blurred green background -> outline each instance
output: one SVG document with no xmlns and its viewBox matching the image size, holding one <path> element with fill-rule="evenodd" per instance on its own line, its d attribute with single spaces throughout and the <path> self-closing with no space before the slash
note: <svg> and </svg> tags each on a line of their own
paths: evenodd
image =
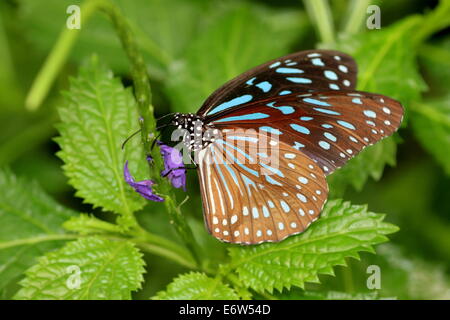
<svg viewBox="0 0 450 320">
<path fill-rule="evenodd" d="M 351 292 L 366 291 L 367 265 L 378 264 L 382 271 L 382 288 L 378 294 L 384 297 L 431 299 L 450 299 L 450 49 L 450 34 L 445 21 L 439 26 L 439 19 L 449 18 L 436 16 L 436 24 L 428 34 L 426 24 L 413 27 L 411 34 L 426 34 L 412 49 L 401 49 L 410 36 L 404 33 L 396 41 L 396 47 L 383 57 L 378 67 L 384 84 L 366 86 L 365 90 L 392 95 L 405 105 L 407 115 L 403 127 L 395 138 L 398 153 L 389 151 L 388 159 L 370 174 L 379 181 L 365 177 L 347 182 L 349 175 L 341 174 L 330 179 L 333 193 L 355 204 L 368 204 L 370 211 L 387 213 L 387 220 L 399 226 L 401 230 L 392 236 L 389 243 L 378 247 L 378 255 L 362 254 L 362 261 L 350 260 L 350 268 L 337 268 L 337 277 L 323 276 L 321 285 L 311 285 L 311 289 L 322 289 Z M 348 24 L 350 1 L 330 1 L 336 37 L 331 44 L 318 35 L 317 27 L 321 22 L 313 22 L 302 2 L 294 0 L 239 1 L 175 0 L 115 0 L 132 26 L 145 59 L 151 79 L 157 117 L 173 111 L 195 112 L 204 98 L 223 82 L 255 65 L 291 52 L 319 47 L 335 47 L 351 53 L 355 50 L 361 71 L 378 56 L 368 52 L 376 52 L 384 41 L 389 41 L 390 31 L 417 15 L 431 16 L 439 2 L 418 0 L 368 1 L 381 7 L 381 30 L 366 30 L 364 15 L 362 25 L 354 30 Z M 83 212 L 93 211 L 76 197 L 61 169 L 62 161 L 54 155 L 59 146 L 51 139 L 57 135 L 54 125 L 58 120 L 56 109 L 61 98 L 60 91 L 68 88 L 68 77 L 75 75 L 80 64 L 94 53 L 122 79 L 125 85 L 130 85 L 129 64 L 110 22 L 101 13 L 82 21 L 80 34 L 42 104 L 32 112 L 26 105 L 27 96 L 34 80 L 65 26 L 67 5 L 82 3 L 74 0 L 1 0 L 0 9 L 0 167 L 9 166 L 18 175 L 35 179 L 60 203 Z M 183 269 L 163 259 L 146 255 L 152 271 L 147 274 L 146 286 L 135 298 L 147 297 L 162 289 Z M 143 224 L 154 232 L 166 235 L 173 233 L 161 206 L 151 204 L 139 216 Z M 195 230 L 204 233 L 196 173 L 190 173 L 187 191 L 191 199 L 186 206 Z M 1 291 L 4 298 L 16 290 L 15 284 Z M 296 298 L 296 290 L 279 294 L 284 298 Z M 369 35 L 386 31 L 386 37 Z M 97 212 L 101 216 L 108 219 L 108 214 Z"/>
</svg>

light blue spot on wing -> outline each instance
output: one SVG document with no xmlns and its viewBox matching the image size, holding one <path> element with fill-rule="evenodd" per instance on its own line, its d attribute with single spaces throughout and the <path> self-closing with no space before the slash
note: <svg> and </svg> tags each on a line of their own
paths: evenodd
<svg viewBox="0 0 450 320">
<path fill-rule="evenodd" d="M 301 126 L 297 124 L 290 124 L 291 128 L 298 132 L 305 134 L 310 134 L 310 130 L 303 126 Z"/>
<path fill-rule="evenodd" d="M 273 173 L 274 173 L 283 178 L 285 177 L 283 173 L 278 169 L 271 167 L 263 163 L 260 163 L 261 166 L 270 171 Z"/>
<path fill-rule="evenodd" d="M 272 87 L 272 86 L 268 81 L 264 81 L 262 82 L 257 84 L 256 86 L 262 90 L 262 91 L 266 93 L 269 92 Z"/>
<path fill-rule="evenodd" d="M 331 80 L 337 80 L 338 78 L 337 74 L 334 72 L 330 70 L 325 70 L 324 73 L 325 77 Z"/>
<path fill-rule="evenodd" d="M 311 98 L 303 98 L 302 100 L 305 102 L 316 105 L 323 106 L 331 106 L 331 105 L 323 101 Z"/>
<path fill-rule="evenodd" d="M 337 123 L 342 126 L 349 129 L 354 130 L 356 130 L 355 126 L 347 122 L 342 120 L 338 120 Z"/>
<path fill-rule="evenodd" d="M 295 83 L 309 84 L 313 82 L 310 79 L 297 77 L 288 77 L 287 80 L 288 80 Z"/>
<path fill-rule="evenodd" d="M 312 64 L 318 66 L 325 66 L 325 64 L 323 62 L 320 58 L 315 58 L 311 60 Z"/>
<path fill-rule="evenodd" d="M 290 211 L 290 207 L 289 206 L 285 201 L 281 200 L 280 203 L 282 208 L 285 213 L 288 213 Z"/>
<path fill-rule="evenodd" d="M 329 85 L 330 89 L 335 90 L 340 90 L 339 86 L 335 84 L 334 85 L 333 83 Z"/>
<path fill-rule="evenodd" d="M 254 77 L 250 79 L 246 82 L 246 84 L 251 85 L 255 84 L 253 83 L 256 78 L 257 77 Z"/>
<path fill-rule="evenodd" d="M 267 207 L 266 206 L 262 206 L 263 212 L 264 217 L 268 218 L 270 215 L 270 213 Z"/>
<path fill-rule="evenodd" d="M 324 135 L 326 138 L 334 142 L 338 141 L 337 140 L 336 136 L 335 136 L 332 134 L 328 132 L 325 132 Z"/>
<path fill-rule="evenodd" d="M 267 118 L 269 117 L 269 115 L 262 113 L 253 113 L 249 114 L 244 114 L 246 115 L 228 117 L 213 121 L 216 122 L 223 122 L 249 120 L 255 120 Z"/>
<path fill-rule="evenodd" d="M 295 142 L 293 147 L 297 150 L 301 150 L 300 149 L 305 147 L 305 145 L 298 142 Z"/>
<path fill-rule="evenodd" d="M 340 71 L 344 72 L 345 73 L 349 72 L 348 71 L 348 68 L 344 65 L 339 65 L 338 67 Z"/>
<path fill-rule="evenodd" d="M 360 98 L 353 98 L 352 101 L 353 103 L 358 104 L 362 104 L 362 102 Z"/>
<path fill-rule="evenodd" d="M 275 102 L 273 102 L 266 104 L 266 105 L 272 108 L 274 108 L 280 110 L 283 114 L 287 115 L 295 112 L 295 109 L 293 107 L 289 106 L 279 106 L 281 107 L 274 106 Z"/>
<path fill-rule="evenodd" d="M 323 141 L 319 141 L 319 146 L 326 150 L 329 150 L 330 148 L 330 144 L 327 142 Z"/>
<path fill-rule="evenodd" d="M 376 113 L 370 110 L 364 110 L 364 114 L 368 117 L 372 118 L 376 118 Z"/>
<path fill-rule="evenodd" d="M 300 69 L 294 68 L 277 68 L 276 71 L 278 73 L 303 73 L 304 71 Z"/>
<path fill-rule="evenodd" d="M 278 66 L 282 63 L 278 61 L 276 62 L 275 62 L 269 66 L 269 68 L 273 68 Z"/>
<path fill-rule="evenodd" d="M 285 156 L 285 158 L 289 159 L 293 159 L 297 156 L 294 154 L 290 153 L 286 153 Z"/>
<path fill-rule="evenodd" d="M 326 109 L 318 108 L 313 108 L 313 109 L 322 113 L 324 113 L 332 115 L 340 115 L 340 113 L 330 110 Z"/>
<path fill-rule="evenodd" d="M 269 126 L 262 126 L 264 127 L 260 127 L 260 130 L 271 133 L 272 134 L 280 135 L 283 133 L 280 130 L 273 128 Z"/>
<path fill-rule="evenodd" d="M 300 117 L 300 120 L 304 121 L 308 121 L 313 120 L 313 117 L 303 116 L 304 117 Z"/>
<path fill-rule="evenodd" d="M 284 90 L 280 92 L 279 95 L 286 95 L 292 93 L 292 91 L 288 90 Z"/>
<path fill-rule="evenodd" d="M 306 203 L 307 201 L 306 197 L 302 194 L 298 193 L 297 196 L 301 202 Z"/>
<path fill-rule="evenodd" d="M 257 208 L 255 206 L 254 208 L 253 206 L 252 211 L 253 218 L 257 219 L 258 217 L 259 219 L 259 213 Z"/>
<path fill-rule="evenodd" d="M 266 181 L 267 181 L 272 184 L 275 185 L 282 186 L 282 184 L 274 179 L 270 176 L 269 175 L 265 175 Z M 269 205 L 270 207 L 270 202 Z"/>
<path fill-rule="evenodd" d="M 302 184 L 307 184 L 309 180 L 308 179 L 304 177 L 300 177 L 299 180 Z"/>
<path fill-rule="evenodd" d="M 211 115 L 229 108 L 251 101 L 253 97 L 252 95 L 246 94 L 223 103 L 217 106 L 210 111 L 209 110 L 208 115 Z"/>
<path fill-rule="evenodd" d="M 321 126 L 324 128 L 328 129 L 333 128 L 333 126 L 329 124 L 322 124 Z"/>
</svg>

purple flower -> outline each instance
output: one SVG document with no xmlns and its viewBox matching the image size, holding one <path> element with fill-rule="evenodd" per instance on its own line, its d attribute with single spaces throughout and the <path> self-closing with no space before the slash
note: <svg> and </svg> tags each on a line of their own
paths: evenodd
<svg viewBox="0 0 450 320">
<path fill-rule="evenodd" d="M 160 202 L 164 201 L 164 199 L 158 195 L 154 194 L 151 187 L 154 183 L 152 180 L 146 180 L 135 182 L 134 178 L 131 175 L 128 168 L 128 161 L 126 161 L 124 167 L 124 177 L 126 182 L 132 187 L 143 197 L 149 200 L 153 201 Z"/>
<path fill-rule="evenodd" d="M 160 141 L 157 141 L 164 163 L 164 170 L 160 172 L 162 176 L 167 176 L 173 187 L 178 188 L 182 187 L 185 192 L 186 190 L 186 170 L 183 163 L 182 155 L 180 151 L 164 144 Z M 143 197 L 149 200 L 160 202 L 164 201 L 163 198 L 153 193 L 152 186 L 155 183 L 151 180 L 146 180 L 135 182 L 134 178 L 131 175 L 128 168 L 128 161 L 125 161 L 124 172 L 125 181 L 139 193 Z M 151 162 L 153 160 L 151 156 L 147 156 L 147 161 Z"/>
<path fill-rule="evenodd" d="M 173 187 L 178 188 L 182 187 L 185 192 L 186 190 L 186 170 L 184 166 L 182 155 L 180 151 L 176 149 L 162 143 L 163 142 L 158 141 L 158 145 L 160 146 L 160 151 L 164 161 L 164 165 L 165 169 L 161 173 L 162 176 L 167 176 Z"/>
</svg>

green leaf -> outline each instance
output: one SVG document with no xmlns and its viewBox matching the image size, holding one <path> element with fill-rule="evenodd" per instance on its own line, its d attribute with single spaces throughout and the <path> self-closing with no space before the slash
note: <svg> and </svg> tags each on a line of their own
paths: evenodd
<svg viewBox="0 0 450 320">
<path fill-rule="evenodd" d="M 332 267 L 338 265 L 345 265 L 345 257 L 359 258 L 358 252 L 362 251 L 375 252 L 371 246 L 387 241 L 386 235 L 398 231 L 397 227 L 383 221 L 385 215 L 368 212 L 366 206 L 357 206 L 341 200 L 335 200 L 327 203 L 320 218 L 315 222 L 303 233 L 278 243 L 230 249 L 231 261 L 230 268 L 235 269 L 244 284 L 258 291 L 266 290 L 272 292 L 274 288 L 280 290 L 294 286 L 304 288 L 305 282 L 319 282 L 318 274 L 334 275 Z"/>
<path fill-rule="evenodd" d="M 200 14 L 204 14 L 207 7 L 217 7 L 204 0 L 192 0 L 187 2 L 182 0 L 137 0 L 133 1 L 121 0 L 112 0 L 114 4 L 118 5 L 130 24 L 137 39 L 137 42 L 145 57 L 146 62 L 151 69 L 153 75 L 164 76 L 170 63 L 185 49 L 186 45 L 192 38 L 200 22 L 197 18 Z M 32 0 L 20 0 L 20 21 L 26 31 L 25 36 L 40 52 L 48 53 L 53 46 L 60 32 L 66 25 L 66 19 L 70 16 L 65 12 L 69 5 L 80 5 L 84 2 L 80 0 L 47 0 L 45 7 Z M 97 12 L 88 21 L 83 19 L 83 13 L 81 13 L 81 33 L 70 55 L 72 61 L 81 62 L 83 58 L 90 55 L 94 52 L 98 54 L 104 62 L 119 72 L 129 72 L 129 66 L 125 55 L 112 25 L 101 12 Z"/>
<path fill-rule="evenodd" d="M 190 272 L 192 273 L 184 274 L 174 279 L 173 283 L 170 283 L 165 291 L 158 292 L 154 299 L 161 300 L 235 300 L 239 299 L 238 295 L 232 289 L 222 282 L 220 278 L 213 279 L 202 273 L 196 272 Z"/>
<path fill-rule="evenodd" d="M 337 47 L 353 56 L 357 62 L 358 66 L 358 90 L 380 93 L 391 97 L 398 100 L 408 109 L 410 103 L 417 100 L 422 92 L 427 88 L 418 70 L 415 45 L 411 40 L 411 36 L 421 21 L 420 17 L 415 16 L 404 19 L 397 23 L 388 27 L 385 27 L 380 30 L 372 30 L 350 38 L 345 37 L 341 39 Z"/>
<path fill-rule="evenodd" d="M 66 230 L 76 232 L 82 235 L 94 234 L 103 233 L 119 233 L 123 230 L 118 225 L 107 222 L 97 218 L 95 216 L 84 214 L 79 215 L 71 218 L 65 222 L 64 222 L 63 226 Z"/>
<path fill-rule="evenodd" d="M 416 104 L 412 118 L 413 129 L 416 136 L 422 145 L 437 161 L 444 169 L 447 175 L 450 175 L 450 163 L 449 159 L 450 151 L 450 95 L 447 97 L 423 103 Z"/>
<path fill-rule="evenodd" d="M 56 139 L 63 150 L 57 154 L 65 163 L 63 167 L 71 185 L 77 190 L 76 195 L 96 207 L 112 211 L 121 215 L 120 223 L 125 226 L 131 226 L 134 222 L 133 213 L 144 206 L 145 201 L 124 182 L 123 169 L 125 161 L 129 159 L 129 167 L 132 174 L 144 174 L 149 171 L 138 139 L 129 140 L 125 151 L 121 151 L 121 144 L 138 126 L 138 116 L 136 104 L 130 89 L 124 89 L 119 79 L 113 77 L 112 72 L 100 66 L 94 57 L 87 66 L 81 69 L 77 78 L 71 81 L 70 90 L 64 95 L 65 99 L 59 109 L 61 121 L 58 127 L 61 136 Z"/>
<path fill-rule="evenodd" d="M 26 278 L 20 282 L 22 287 L 14 299 L 34 299 L 38 300 L 49 299 L 77 300 L 110 299 L 131 299 L 131 292 L 140 288 L 143 280 L 144 266 L 142 255 L 130 241 L 113 241 L 91 237 L 71 242 L 57 251 L 49 253 L 39 259 L 38 263 L 26 272 Z"/>
<path fill-rule="evenodd" d="M 222 84 L 250 68 L 274 58 L 288 53 L 290 44 L 301 34 L 299 24 L 289 17 L 287 25 L 278 25 L 274 28 L 273 20 L 268 18 L 265 12 L 253 7 L 251 11 L 246 5 L 230 10 L 220 16 L 202 33 L 196 38 L 188 48 L 184 60 L 172 66 L 170 75 L 168 79 L 168 95 L 179 112 L 194 112 L 209 95 Z M 280 19 L 286 16 L 283 12 L 280 12 Z M 301 16 L 298 12 L 298 22 Z M 276 11 L 271 13 L 276 16 Z"/>
<path fill-rule="evenodd" d="M 427 95 L 432 96 L 442 96 L 448 94 L 448 88 L 447 83 L 450 78 L 450 37 L 446 37 L 443 41 L 435 42 L 431 44 L 425 44 L 421 46 L 419 51 L 420 63 L 424 70 L 425 77 L 429 88 Z"/>
<path fill-rule="evenodd" d="M 36 258 L 46 251 L 60 247 L 64 240 L 73 238 L 73 236 L 64 234 L 61 224 L 76 213 L 63 207 L 50 198 L 37 184 L 14 176 L 9 170 L 4 169 L 0 171 L 0 290 L 16 279 L 30 266 L 34 263 Z"/>
<path fill-rule="evenodd" d="M 415 55 L 416 50 L 411 40 L 417 26 L 421 20 L 418 16 L 402 20 L 394 25 L 378 30 L 369 31 L 352 38 L 346 37 L 342 38 L 336 48 L 352 55 L 358 63 L 358 90 L 383 94 L 398 100 L 404 105 L 406 116 L 411 103 L 419 100 L 421 92 L 427 88 L 419 73 Z M 360 155 L 348 163 L 343 170 L 339 170 L 330 178 L 333 184 L 337 180 L 341 185 L 345 182 L 360 190 L 370 176 L 377 180 L 381 177 L 385 164 L 395 165 L 396 147 L 392 137 L 389 137 L 376 145 L 368 148 Z"/>
</svg>

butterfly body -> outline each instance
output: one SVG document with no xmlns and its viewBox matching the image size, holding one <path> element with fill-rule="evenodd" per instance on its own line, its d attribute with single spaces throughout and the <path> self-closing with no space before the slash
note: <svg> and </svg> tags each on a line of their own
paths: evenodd
<svg viewBox="0 0 450 320">
<path fill-rule="evenodd" d="M 341 52 L 324 50 L 310 50 L 296 53 L 268 62 L 253 69 L 228 82 L 209 97 L 196 114 L 177 114 L 171 123 L 181 129 L 186 129 L 185 142 L 190 151 L 196 153 L 206 227 L 212 235 L 223 241 L 244 244 L 255 244 L 263 242 L 275 242 L 303 231 L 318 218 L 327 198 L 328 188 L 325 177 L 341 166 L 365 148 L 390 135 L 399 127 L 403 116 L 403 109 L 397 101 L 382 95 L 356 91 L 356 64 L 351 57 Z"/>
</svg>

